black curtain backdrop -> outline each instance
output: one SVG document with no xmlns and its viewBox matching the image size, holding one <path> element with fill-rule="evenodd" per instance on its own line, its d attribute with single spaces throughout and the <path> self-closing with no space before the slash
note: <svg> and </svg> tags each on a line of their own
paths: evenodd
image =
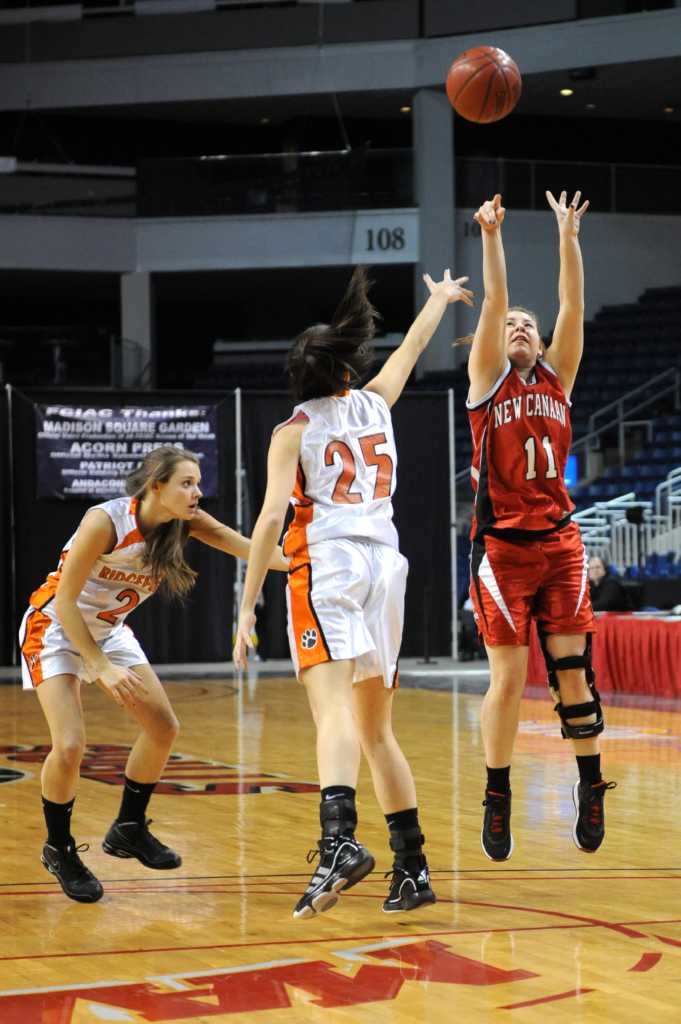
<svg viewBox="0 0 681 1024">
<path fill-rule="evenodd" d="M 10 501 L 5 499 L 0 525 L 0 654 L 5 665 L 11 663 L 14 639 L 29 596 L 56 565 L 62 545 L 74 531 L 92 500 L 36 499 L 36 469 L 34 403 L 113 405 L 169 405 L 189 402 L 218 405 L 220 496 L 203 504 L 208 512 L 230 525 L 235 524 L 235 401 L 232 393 L 196 392 L 58 391 L 44 389 L 12 392 L 16 586 L 12 594 L 11 575 Z M 398 452 L 398 485 L 394 503 L 401 549 L 410 561 L 403 656 L 447 655 L 451 647 L 451 580 L 449 534 L 448 424 L 445 392 L 404 394 L 393 410 Z M 145 603 L 129 620 L 152 663 L 228 661 L 232 654 L 235 560 L 193 541 L 188 548 L 188 560 L 199 573 L 199 581 L 185 605 L 156 596 Z M 266 483 L 266 456 L 273 427 L 289 417 L 294 404 L 285 393 L 243 393 L 242 398 L 243 452 L 245 475 L 244 532 L 250 535 L 264 495 Z M 284 574 L 269 573 L 264 588 L 264 605 L 257 614 L 260 652 L 263 659 L 288 658 Z M 9 495 L 8 417 L 4 393 L 0 395 L 0 476 L 4 495 Z"/>
<path fill-rule="evenodd" d="M 242 399 L 243 455 L 245 473 L 244 532 L 250 536 L 264 497 L 267 479 L 267 454 L 273 428 L 290 416 L 294 403 L 288 394 L 280 392 L 244 392 Z M 286 574 L 270 572 L 266 578 L 263 590 L 264 604 L 257 609 L 257 630 L 259 641 L 259 653 L 263 659 L 275 659 L 288 658 L 290 654 L 286 634 Z"/>
<path fill-rule="evenodd" d="M 9 428 L 7 391 L 3 386 L 0 390 L 0 490 L 2 494 L 2 507 L 0 513 L 0 664 L 7 665 L 12 663 L 14 625 L 14 616 L 12 610 L 11 528 L 11 503 L 10 499 L 11 485 L 9 470 Z"/>
<path fill-rule="evenodd" d="M 13 445 L 15 484 L 16 613 L 10 629 L 16 633 L 30 594 L 56 565 L 62 545 L 76 529 L 84 512 L 96 502 L 91 500 L 36 499 L 36 469 L 34 403 L 57 403 L 67 405 L 170 405 L 191 403 L 214 404 L 218 406 L 218 425 L 219 499 L 203 501 L 206 511 L 231 526 L 235 519 L 235 478 L 234 399 L 232 394 L 200 392 L 56 391 L 47 390 L 15 391 L 13 395 Z M 199 579 L 191 595 L 184 604 L 155 595 L 130 617 L 129 622 L 152 663 L 203 662 L 228 661 L 231 657 L 235 559 L 192 540 L 187 547 L 187 560 L 199 573 Z"/>
<path fill-rule="evenodd" d="M 394 500 L 395 520 L 400 535 L 400 548 L 410 562 L 402 656 L 447 655 L 451 653 L 451 587 L 448 429 L 447 392 L 404 394 L 392 410 L 398 454 L 398 483 Z M 244 529 L 249 535 L 262 502 L 266 484 L 266 456 L 273 427 L 288 418 L 293 408 L 293 401 L 284 393 L 244 393 L 242 411 L 247 502 Z M 269 573 L 264 588 L 265 605 L 258 610 L 258 631 L 261 655 L 265 658 L 287 658 L 285 582 L 281 574 Z"/>
</svg>

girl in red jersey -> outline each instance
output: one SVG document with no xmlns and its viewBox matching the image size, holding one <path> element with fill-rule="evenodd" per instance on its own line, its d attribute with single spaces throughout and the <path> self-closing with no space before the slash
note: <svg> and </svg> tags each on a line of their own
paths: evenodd
<svg viewBox="0 0 681 1024">
<path fill-rule="evenodd" d="M 72 538 L 64 546 L 58 567 L 31 596 L 20 632 L 24 689 L 35 689 L 50 731 L 53 747 L 42 765 L 41 784 L 48 836 L 42 851 L 42 864 L 58 879 L 66 896 L 79 902 L 96 902 L 104 894 L 100 883 L 83 863 L 71 831 L 71 817 L 85 744 L 85 729 L 80 691 L 81 680 L 95 683 L 136 721 L 141 730 L 126 763 L 121 807 L 102 844 L 106 854 L 137 859 L 151 869 L 171 869 L 181 866 L 180 856 L 149 833 L 146 809 L 180 727 L 165 691 L 126 621 L 127 614 L 161 587 L 180 598 L 192 589 L 197 575 L 185 561 L 184 548 L 190 537 L 240 558 L 248 558 L 250 542 L 199 508 L 201 494 L 199 460 L 193 453 L 172 446 L 152 450 L 125 481 L 128 496 L 114 499 L 88 509 Z M 277 549 L 268 566 L 285 571 L 289 565 Z"/>
<path fill-rule="evenodd" d="M 527 671 L 531 619 L 536 620 L 563 736 L 572 740 L 580 776 L 573 789 L 575 812 L 573 839 L 581 850 L 595 853 L 604 838 L 604 791 L 614 785 L 601 779 L 598 736 L 603 729 L 603 717 L 591 667 L 590 646 L 594 623 L 587 582 L 586 557 L 577 525 L 570 521 L 574 506 L 564 484 L 565 465 L 571 441 L 570 397 L 583 351 L 583 268 L 578 235 L 589 202 L 580 205 L 579 191 L 568 206 L 564 191 L 558 201 L 547 191 L 546 197 L 557 218 L 560 251 L 559 312 L 549 353 L 545 353 L 536 315 L 520 307 L 509 307 L 501 227 L 505 214 L 500 194 L 483 204 L 474 216 L 481 228 L 485 295 L 468 363 L 470 388 L 467 405 L 473 438 L 472 483 L 475 494 L 471 560 L 471 593 L 477 624 L 486 646 L 490 667 L 490 686 L 483 702 L 481 720 L 487 767 L 484 822 L 481 837 L 483 851 L 491 860 L 506 860 L 512 854 L 510 765 Z"/>
</svg>

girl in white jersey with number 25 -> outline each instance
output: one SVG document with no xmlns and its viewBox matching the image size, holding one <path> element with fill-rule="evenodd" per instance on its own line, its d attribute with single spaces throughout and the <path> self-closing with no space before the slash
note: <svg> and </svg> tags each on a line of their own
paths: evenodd
<svg viewBox="0 0 681 1024">
<path fill-rule="evenodd" d="M 354 837 L 357 820 L 355 797 L 361 750 L 369 763 L 377 799 L 386 817 L 395 856 L 390 891 L 382 907 L 387 912 L 410 910 L 435 901 L 425 859 L 412 772 L 391 730 L 391 710 L 402 632 L 407 561 L 400 553 L 391 514 L 397 458 L 389 409 L 398 399 L 419 356 L 437 328 L 449 303 L 459 300 L 472 304 L 472 293 L 462 287 L 465 277 L 453 282 L 448 270 L 440 283 L 424 276 L 431 295 L 400 346 L 363 390 L 353 388 L 369 371 L 376 313 L 368 299 L 366 270 L 358 267 L 330 326 L 311 326 L 296 339 L 289 353 L 288 368 L 297 404 L 290 419 L 276 428 L 269 448 L 267 493 L 254 532 L 234 651 L 235 665 L 244 668 L 255 617 L 255 602 L 281 530 L 289 500 L 295 513 L 284 542 L 284 552 L 290 559 L 287 596 L 289 645 L 298 677 L 304 683 L 317 730 L 317 758 L 321 792 L 319 862 L 308 887 L 294 909 L 294 918 L 307 918 L 333 907 L 341 891 L 357 883 L 374 868 L 374 858 Z"/>
<path fill-rule="evenodd" d="M 162 773 L 179 725 L 163 687 L 124 618 L 160 586 L 180 598 L 190 590 L 197 576 L 184 559 L 184 545 L 190 537 L 243 559 L 248 557 L 250 542 L 200 509 L 200 470 L 196 455 L 171 446 L 152 450 L 125 482 L 128 495 L 90 508 L 62 552 L 58 567 L 31 597 L 20 631 L 23 688 L 35 688 L 50 731 L 53 746 L 42 767 L 43 809 L 49 835 L 41 853 L 44 866 L 57 877 L 66 895 L 79 902 L 94 902 L 102 898 L 102 885 L 82 862 L 70 830 L 71 814 L 86 740 L 80 691 L 81 680 L 96 683 L 142 727 L 126 764 L 124 790 L 119 814 L 106 835 L 102 848 L 112 856 L 136 858 L 151 869 L 179 868 L 182 859 L 150 833 L 145 815 L 149 799 Z M 271 567 L 284 570 L 288 567 L 280 552 L 272 550 Z"/>
</svg>

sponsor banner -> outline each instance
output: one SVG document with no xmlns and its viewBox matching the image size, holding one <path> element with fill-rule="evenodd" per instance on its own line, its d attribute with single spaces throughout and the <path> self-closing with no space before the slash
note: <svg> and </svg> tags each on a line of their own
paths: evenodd
<svg viewBox="0 0 681 1024">
<path fill-rule="evenodd" d="M 80 498 L 106 500 L 125 494 L 125 478 L 151 450 L 167 444 L 184 448 L 199 456 L 202 477 L 201 488 L 207 499 L 218 495 L 217 406 L 186 405 L 134 407 L 68 406 L 56 405 L 35 405 L 36 429 L 37 498 Z"/>
</svg>

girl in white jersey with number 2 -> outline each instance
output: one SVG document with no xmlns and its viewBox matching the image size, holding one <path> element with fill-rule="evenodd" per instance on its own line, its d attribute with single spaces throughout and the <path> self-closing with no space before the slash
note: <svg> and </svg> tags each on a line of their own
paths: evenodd
<svg viewBox="0 0 681 1024">
<path fill-rule="evenodd" d="M 287 596 L 289 645 L 298 677 L 305 684 L 317 732 L 317 757 L 321 792 L 319 862 L 308 887 L 294 909 L 294 918 L 307 918 L 333 907 L 341 890 L 353 886 L 374 868 L 374 858 L 354 837 L 357 820 L 355 797 L 361 750 L 369 763 L 377 799 L 386 817 L 395 856 L 390 891 L 382 907 L 387 912 L 408 910 L 435 901 L 425 860 L 412 772 L 391 730 L 391 710 L 402 631 L 407 562 L 400 553 L 391 511 L 397 459 L 390 414 L 419 356 L 437 328 L 449 303 L 459 300 L 472 304 L 472 294 L 462 287 L 465 277 L 453 282 L 448 270 L 440 283 L 424 276 L 431 295 L 400 346 L 363 390 L 352 389 L 371 368 L 375 312 L 368 299 L 366 271 L 358 267 L 330 326 L 311 326 L 296 339 L 289 353 L 288 366 L 297 405 L 291 418 L 275 429 L 269 450 L 267 491 L 254 532 L 234 651 L 235 665 L 244 668 L 255 616 L 255 602 L 281 530 L 289 500 L 294 505 L 294 518 L 284 540 L 284 552 L 290 559 Z"/>
<path fill-rule="evenodd" d="M 50 730 L 53 746 L 42 767 L 43 809 L 49 835 L 41 853 L 44 866 L 57 877 L 66 895 L 79 902 L 94 902 L 102 898 L 102 885 L 82 862 L 70 830 L 71 816 L 85 743 L 85 732 L 80 691 L 81 680 L 96 683 L 142 727 L 126 764 L 124 790 L 119 814 L 106 835 L 102 848 L 112 856 L 137 858 L 150 869 L 179 868 L 182 859 L 150 833 L 145 815 L 149 799 L 162 773 L 179 725 L 162 685 L 130 628 L 124 622 L 128 613 L 160 587 L 182 598 L 192 587 L 197 575 L 184 560 L 184 545 L 190 537 L 243 559 L 248 557 L 250 542 L 200 509 L 200 467 L 195 454 L 173 447 L 152 450 L 126 481 L 128 495 L 90 508 L 62 552 L 58 567 L 32 595 L 20 630 L 23 688 L 35 688 Z M 279 552 L 272 552 L 271 567 L 286 570 L 287 564 Z"/>
</svg>

